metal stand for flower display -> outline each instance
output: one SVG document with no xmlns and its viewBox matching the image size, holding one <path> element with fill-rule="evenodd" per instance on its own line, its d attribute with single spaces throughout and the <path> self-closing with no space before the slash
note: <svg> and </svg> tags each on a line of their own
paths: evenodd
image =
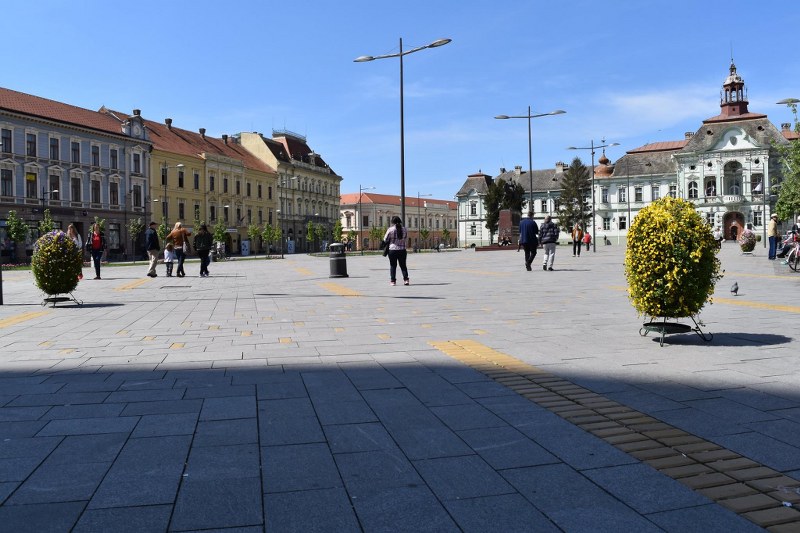
<svg viewBox="0 0 800 533">
<path fill-rule="evenodd" d="M 48 303 L 52 303 L 51 307 L 55 308 L 57 303 L 70 301 L 75 302 L 78 306 L 82 306 L 83 302 L 74 297 L 73 293 L 69 293 L 69 297 L 63 296 L 51 296 L 43 299 L 42 306 L 46 306 Z"/>
<path fill-rule="evenodd" d="M 643 324 L 639 331 L 640 336 L 645 336 L 651 332 L 661 333 L 660 344 L 663 348 L 664 339 L 665 335 L 671 334 L 686 333 L 693 331 L 705 342 L 710 342 L 713 338 L 713 334 L 709 332 L 708 333 L 701 331 L 701 325 L 692 317 L 690 317 L 694 324 L 694 328 L 691 325 L 674 322 L 668 322 L 665 316 L 662 321 L 652 321 Z"/>
</svg>

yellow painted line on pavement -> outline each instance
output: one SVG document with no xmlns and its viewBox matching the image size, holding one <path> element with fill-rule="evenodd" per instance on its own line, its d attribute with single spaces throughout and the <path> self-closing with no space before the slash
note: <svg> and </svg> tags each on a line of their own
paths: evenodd
<svg viewBox="0 0 800 533">
<path fill-rule="evenodd" d="M 294 324 L 295 327 L 301 327 L 305 326 L 305 322 L 301 321 L 295 321 Z"/>
<path fill-rule="evenodd" d="M 117 332 L 117 335 L 122 336 L 128 335 L 128 330 L 121 330 Z"/>
<path fill-rule="evenodd" d="M 284 344 L 288 344 L 292 342 L 292 339 L 289 337 L 283 337 L 279 338 L 279 343 Z"/>
<path fill-rule="evenodd" d="M 362 296 L 362 294 L 350 288 L 345 286 L 338 283 L 330 282 L 323 283 L 319 283 L 318 285 L 323 288 L 333 293 L 341 296 L 352 297 L 358 297 Z"/>
<path fill-rule="evenodd" d="M 115 291 L 127 291 L 133 289 L 142 285 L 151 280 L 146 279 L 141 279 L 133 281 L 118 287 L 114 288 Z"/>
<path fill-rule="evenodd" d="M 800 313 L 800 306 L 794 306 L 770 304 L 745 300 L 730 298 L 719 298 L 715 297 L 711 299 L 713 303 L 732 305 L 751 308 L 754 309 L 762 309 L 794 313 Z"/>
<path fill-rule="evenodd" d="M 67 349 L 63 349 L 59 351 L 59 354 L 66 355 L 70 354 L 76 351 L 75 349 L 69 348 Z"/>
<path fill-rule="evenodd" d="M 0 320 L 0 328 L 3 328 L 15 325 L 25 321 L 40 317 L 50 313 L 52 311 L 38 311 L 36 312 L 31 312 L 23 313 L 19 315 L 13 316 Z"/>
<path fill-rule="evenodd" d="M 472 274 L 484 276 L 490 276 L 507 277 L 511 275 L 510 273 L 493 271 L 488 271 L 465 269 L 450 269 L 449 272 L 454 272 Z"/>
<path fill-rule="evenodd" d="M 475 329 L 477 330 L 473 330 L 473 334 L 474 333 L 477 335 L 484 335 L 488 333 L 487 331 L 479 329 Z"/>
<path fill-rule="evenodd" d="M 334 331 L 338 333 L 344 332 L 345 330 L 345 328 L 340 327 L 336 327 Z"/>
<path fill-rule="evenodd" d="M 179 349 L 184 348 L 185 344 L 185 343 L 176 342 L 176 343 L 171 344 L 170 348 L 173 349 Z"/>
<path fill-rule="evenodd" d="M 156 339 L 156 337 L 154 336 L 146 336 L 142 339 L 145 341 L 152 341 Z"/>
<path fill-rule="evenodd" d="M 307 268 L 303 267 L 294 267 L 294 270 L 298 273 L 304 275 L 310 276 L 314 274 L 314 272 Z"/>
<path fill-rule="evenodd" d="M 388 334 L 379 334 L 378 337 L 379 338 L 382 340 L 388 340 L 392 337 Z"/>
<path fill-rule="evenodd" d="M 244 331 L 242 331 L 241 335 L 247 337 L 252 336 L 252 331 L 246 330 Z"/>
<path fill-rule="evenodd" d="M 52 345 L 53 343 L 53 341 L 51 341 L 47 340 L 49 341 L 44 341 L 40 343 L 39 342 L 39 346 L 46 347 L 48 347 Z"/>
</svg>

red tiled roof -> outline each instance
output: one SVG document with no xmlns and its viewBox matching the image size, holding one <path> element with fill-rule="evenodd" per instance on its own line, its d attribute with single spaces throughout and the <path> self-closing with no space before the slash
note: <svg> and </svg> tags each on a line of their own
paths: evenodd
<svg viewBox="0 0 800 533">
<path fill-rule="evenodd" d="M 636 148 L 627 152 L 628 153 L 655 152 L 662 151 L 678 150 L 684 147 L 690 141 L 686 140 L 682 140 L 680 141 L 668 141 L 651 143 L 638 148 Z"/>
<path fill-rule="evenodd" d="M 283 134 L 273 135 L 272 141 L 282 144 L 290 158 L 317 166 L 323 168 L 329 168 L 321 156 L 313 151 L 304 140 L 299 139 L 291 135 Z M 312 153 L 316 153 L 314 162 L 312 164 L 308 156 Z"/>
<path fill-rule="evenodd" d="M 721 114 L 707 119 L 702 122 L 704 123 L 722 122 L 735 121 L 748 120 L 762 118 L 766 118 L 767 115 L 755 113 L 746 113 L 741 115 L 731 116 L 725 116 Z"/>
<path fill-rule="evenodd" d="M 379 204 L 400 206 L 400 195 L 388 195 L 365 192 L 361 194 L 361 204 Z M 452 201 L 443 200 L 428 198 L 418 198 L 415 196 L 406 196 L 406 208 L 411 208 L 424 207 L 425 203 L 429 205 L 436 205 L 445 206 L 449 209 L 457 209 L 457 203 Z M 341 195 L 340 201 L 340 205 L 355 204 L 359 203 L 359 193 L 347 193 Z"/>
<path fill-rule="evenodd" d="M 800 139 L 800 134 L 793 130 L 788 130 L 784 129 L 782 130 L 781 131 L 781 135 L 788 140 L 796 140 Z"/>
<path fill-rule="evenodd" d="M 100 112 L 82 108 L 0 87 L 0 109 L 1 109 L 86 128 L 119 135 L 123 135 L 120 122 L 112 116 Z"/>
</svg>

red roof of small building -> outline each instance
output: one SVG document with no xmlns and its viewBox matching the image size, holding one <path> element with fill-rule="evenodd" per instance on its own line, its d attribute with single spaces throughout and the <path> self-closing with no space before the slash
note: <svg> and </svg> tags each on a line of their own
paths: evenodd
<svg viewBox="0 0 800 533">
<path fill-rule="evenodd" d="M 449 209 L 457 209 L 457 203 L 453 201 L 442 200 L 429 198 L 418 198 L 415 196 L 406 196 L 406 208 L 424 208 L 425 204 L 445 206 Z M 389 195 L 363 192 L 361 195 L 361 204 L 379 204 L 400 206 L 400 195 Z M 359 203 L 359 193 L 347 193 L 341 195 L 340 202 L 341 205 L 350 205 Z"/>
<path fill-rule="evenodd" d="M 628 151 L 627 153 L 654 152 L 665 151 L 679 150 L 688 144 L 688 140 L 682 140 L 680 141 L 667 141 L 651 143 L 645 145 Z"/>
</svg>

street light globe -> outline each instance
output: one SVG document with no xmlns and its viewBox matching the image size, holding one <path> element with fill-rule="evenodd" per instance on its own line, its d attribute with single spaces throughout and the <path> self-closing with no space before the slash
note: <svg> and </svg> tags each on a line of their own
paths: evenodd
<svg viewBox="0 0 800 533">
<path fill-rule="evenodd" d="M 453 40 L 449 38 L 442 38 L 444 39 L 439 39 L 430 44 L 428 47 L 431 48 L 442 46 L 447 44 L 451 42 Z"/>
<path fill-rule="evenodd" d="M 371 61 L 375 59 L 373 56 L 360 56 L 355 59 L 354 58 L 354 62 L 367 62 Z"/>
</svg>

